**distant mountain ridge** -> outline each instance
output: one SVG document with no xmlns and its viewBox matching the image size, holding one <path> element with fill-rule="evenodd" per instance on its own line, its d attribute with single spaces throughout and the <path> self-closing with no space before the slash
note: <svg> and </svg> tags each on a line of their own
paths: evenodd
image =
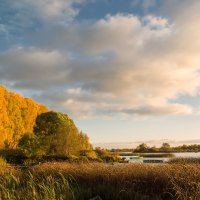
<svg viewBox="0 0 200 200">
<path fill-rule="evenodd" d="M 32 132 L 35 122 L 36 117 L 40 114 L 48 111 L 48 108 L 46 106 L 39 104 L 31 99 L 32 98 L 25 98 L 18 94 L 11 92 L 8 91 L 5 87 L 1 86 L 0 87 L 0 148 L 15 148 L 19 140 L 23 134 L 28 132 Z"/>
</svg>

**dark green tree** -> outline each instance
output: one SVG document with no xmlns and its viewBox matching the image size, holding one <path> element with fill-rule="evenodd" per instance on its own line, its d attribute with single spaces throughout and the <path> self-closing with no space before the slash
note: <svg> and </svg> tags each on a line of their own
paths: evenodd
<svg viewBox="0 0 200 200">
<path fill-rule="evenodd" d="M 34 129 L 34 135 L 26 135 L 20 140 L 19 147 L 27 154 L 31 154 L 31 149 L 41 156 L 42 155 L 57 155 L 61 156 L 74 155 L 79 155 L 81 151 L 86 150 L 91 150 L 92 148 L 91 144 L 89 143 L 89 139 L 87 135 L 80 132 L 75 125 L 72 119 L 69 118 L 68 115 L 58 112 L 51 111 L 49 112 L 43 113 L 37 117 Z"/>
<path fill-rule="evenodd" d="M 18 148 L 20 149 L 25 156 L 30 157 L 39 157 L 45 154 L 44 146 L 43 148 L 41 148 L 40 141 L 39 141 L 37 136 L 36 136 L 32 133 L 27 133 L 25 134 L 24 134 L 22 138 L 20 140 L 18 144 Z"/>
</svg>

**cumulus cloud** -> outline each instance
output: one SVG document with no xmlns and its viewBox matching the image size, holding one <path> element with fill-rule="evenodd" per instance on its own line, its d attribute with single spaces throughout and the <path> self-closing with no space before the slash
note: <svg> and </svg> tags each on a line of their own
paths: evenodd
<svg viewBox="0 0 200 200">
<path fill-rule="evenodd" d="M 61 79 L 65 78 L 65 73 L 68 73 L 64 66 L 67 62 L 67 58 L 62 55 L 57 51 L 44 51 L 33 48 L 28 49 L 20 48 L 16 48 L 18 49 L 13 49 L 0 55 L 0 76 L 1 80 L 5 80 L 15 82 L 15 86 L 22 87 L 34 88 L 35 87 L 44 88 L 61 81 Z"/>
<path fill-rule="evenodd" d="M 181 8 L 178 16 L 173 15 L 173 20 L 161 16 L 149 15 L 143 17 L 139 17 L 131 14 L 127 15 L 119 14 L 113 16 L 108 14 L 105 18 L 95 21 L 86 21 L 82 22 L 74 21 L 68 25 L 60 23 L 49 22 L 46 26 L 25 38 L 27 47 L 23 47 L 11 49 L 6 52 L 0 54 L 0 79 L 6 81 L 13 81 L 14 87 L 25 88 L 31 90 L 40 90 L 40 95 L 35 97 L 45 103 L 46 102 L 54 108 L 65 110 L 74 116 L 87 118 L 88 117 L 105 116 L 103 117 L 120 116 L 125 117 L 138 115 L 145 116 L 152 115 L 156 116 L 161 115 L 181 115 L 194 113 L 194 109 L 189 105 L 185 105 L 180 103 L 171 103 L 181 95 L 197 95 L 200 85 L 200 78 L 199 74 L 200 66 L 200 42 L 199 37 L 200 31 L 198 24 L 198 20 L 194 20 L 199 14 L 192 14 L 191 10 L 194 6 L 200 8 L 200 3 L 197 1 L 193 1 L 193 5 L 187 9 L 187 12 Z M 44 15 L 43 18 L 53 19 L 62 19 L 62 5 L 67 3 L 71 5 L 73 1 L 59 1 L 58 5 L 54 0 L 49 6 L 46 6 L 44 12 L 40 10 L 42 6 L 39 4 L 48 3 L 39 1 L 31 2 L 37 11 Z M 73 12 L 69 15 L 74 16 Z M 72 9 L 69 5 L 68 8 Z"/>
<path fill-rule="evenodd" d="M 75 18 L 79 11 L 74 5 L 81 4 L 86 0 L 20 0 L 16 1 L 10 0 L 5 1 L 0 1 L 0 11 L 1 15 L 0 18 L 0 36 L 1 48 L 8 49 L 13 46 L 18 46 L 22 44 L 25 45 L 24 38 L 29 35 L 33 32 L 37 32 L 41 28 L 46 26 L 49 24 L 61 24 L 64 26 L 68 25 Z"/>
<path fill-rule="evenodd" d="M 8 0 L 7 1 L 3 1 L 0 3 L 1 7 L 1 11 L 5 13 L 8 17 L 8 11 L 13 11 L 12 16 L 11 15 L 12 19 L 14 16 L 14 22 L 16 18 L 15 17 L 20 20 L 20 22 L 22 25 L 24 21 L 29 20 L 35 19 L 49 21 L 67 21 L 71 19 L 76 15 L 78 14 L 78 10 L 72 6 L 76 3 L 80 3 L 84 0 L 42 0 L 44 1 L 36 0 L 20 0 L 16 1 Z M 21 11 L 18 14 L 17 11 Z M 27 20 L 25 16 L 29 18 Z"/>
<path fill-rule="evenodd" d="M 78 9 L 76 9 L 72 6 L 76 3 L 80 3 L 84 0 L 42 0 L 44 1 L 37 0 L 31 1 L 33 0 L 26 1 L 28 0 L 20 0 L 23 5 L 26 5 L 26 7 L 34 9 L 36 14 L 38 14 L 43 20 L 47 21 L 51 20 L 63 22 L 66 22 L 73 19 L 78 13 Z"/>
</svg>

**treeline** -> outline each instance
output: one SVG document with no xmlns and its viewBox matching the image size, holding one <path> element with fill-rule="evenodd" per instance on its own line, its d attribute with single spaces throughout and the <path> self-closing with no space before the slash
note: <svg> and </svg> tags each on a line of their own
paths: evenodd
<svg viewBox="0 0 200 200">
<path fill-rule="evenodd" d="M 128 148 L 124 149 L 112 149 L 111 152 L 125 152 L 142 153 L 154 153 L 159 152 L 157 153 L 168 152 L 172 153 L 175 152 L 200 152 L 200 145 L 196 144 L 192 145 L 182 145 L 174 147 L 171 147 L 169 143 L 163 143 L 161 147 L 151 146 L 146 145 L 148 144 L 142 143 L 135 148 L 129 149 Z"/>
<path fill-rule="evenodd" d="M 17 94 L 8 92 L 4 87 L 0 87 L 0 138 L 1 136 L 0 145 L 0 156 L 10 163 L 23 163 L 29 160 L 30 162 L 52 160 L 86 160 L 111 161 L 118 159 L 118 157 L 105 150 L 98 148 L 94 150 L 89 141 L 89 137 L 81 131 L 79 131 L 72 119 L 66 114 L 54 111 L 50 111 L 44 106 L 40 105 L 29 99 L 24 98 Z"/>
</svg>

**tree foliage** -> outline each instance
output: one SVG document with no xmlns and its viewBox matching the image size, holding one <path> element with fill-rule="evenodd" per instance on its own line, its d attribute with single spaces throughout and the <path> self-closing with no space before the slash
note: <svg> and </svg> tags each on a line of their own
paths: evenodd
<svg viewBox="0 0 200 200">
<path fill-rule="evenodd" d="M 27 137 L 25 134 L 20 141 L 19 146 L 24 152 L 28 153 L 29 146 L 26 145 L 29 143 L 32 145 L 36 153 L 41 153 L 38 155 L 55 155 L 64 156 L 75 155 L 79 155 L 81 151 L 86 150 L 91 150 L 92 148 L 91 143 L 90 145 L 88 136 L 79 131 L 75 125 L 72 119 L 69 118 L 68 115 L 58 112 L 51 111 L 49 112 L 43 113 L 37 117 L 36 122 L 34 129 L 34 141 L 32 136 Z M 33 141 L 37 142 L 37 144 L 32 144 Z"/>
<path fill-rule="evenodd" d="M 32 132 L 35 124 L 36 117 L 40 114 L 47 111 L 46 107 L 38 104 L 31 99 L 21 97 L 20 95 L 13 93 L 7 91 L 5 87 L 0 86 L 0 139 L 1 137 L 0 144 L 0 148 L 16 148 L 20 138 L 27 132 Z"/>
<path fill-rule="evenodd" d="M 171 147 L 169 143 L 163 143 L 161 147 L 154 147 L 156 146 L 150 147 L 143 143 L 139 145 L 133 150 L 134 149 L 126 149 L 126 151 L 131 151 L 141 153 L 149 152 L 150 153 L 158 152 L 156 153 L 163 152 L 200 152 L 200 145 L 196 144 L 190 145 L 184 145 L 173 147 Z M 122 151 L 124 150 L 115 149 L 111 151 L 116 152 Z"/>
<path fill-rule="evenodd" d="M 161 147 L 161 150 L 166 152 L 171 151 L 171 148 L 169 144 L 167 143 L 163 143 Z"/>
<path fill-rule="evenodd" d="M 146 145 L 148 144 L 143 143 L 138 146 L 137 147 L 135 150 L 135 152 L 148 152 L 148 148 L 150 148 Z"/>
<path fill-rule="evenodd" d="M 26 133 L 20 140 L 18 146 L 22 152 L 22 153 L 28 157 L 35 157 L 33 156 L 38 155 L 42 154 L 42 152 L 38 151 L 38 150 L 42 149 L 38 147 L 40 147 L 39 141 L 38 141 L 36 136 L 32 133 Z"/>
</svg>

